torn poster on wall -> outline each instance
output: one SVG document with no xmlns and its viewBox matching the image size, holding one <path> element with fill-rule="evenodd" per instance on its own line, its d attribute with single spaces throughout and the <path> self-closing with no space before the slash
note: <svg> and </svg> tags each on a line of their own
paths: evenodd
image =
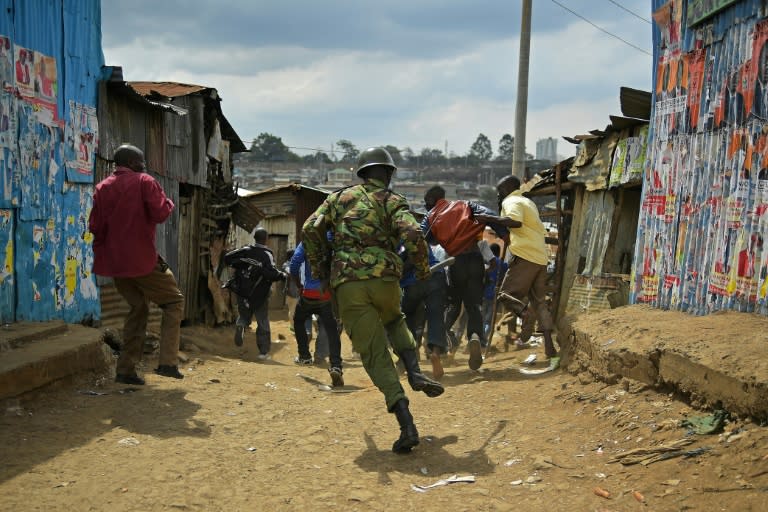
<svg viewBox="0 0 768 512">
<path fill-rule="evenodd" d="M 637 130 L 637 136 L 630 136 L 619 140 L 616 147 L 610 171 L 609 188 L 613 188 L 631 182 L 640 181 L 642 178 L 642 172 L 646 157 L 648 126 L 644 125 Z"/>
<path fill-rule="evenodd" d="M 98 121 L 95 107 L 69 101 L 69 119 L 65 129 L 65 142 L 66 176 L 68 181 L 83 183 L 93 183 L 93 171 L 95 164 L 95 153 L 98 146 Z"/>
<path fill-rule="evenodd" d="M 56 61 L 54 57 L 48 56 L 38 53 L 35 62 L 35 91 L 37 100 L 51 104 L 56 105 L 57 101 L 58 88 L 57 71 Z"/>
<path fill-rule="evenodd" d="M 57 276 L 58 272 L 57 249 L 59 242 L 54 219 L 39 221 L 18 221 L 16 236 L 16 243 L 18 247 L 28 247 L 33 257 L 16 260 L 17 289 L 18 301 L 17 320 L 47 321 L 58 317 L 57 306 Z"/>
<path fill-rule="evenodd" d="M 0 36 L 0 86 L 6 90 L 13 90 L 14 85 L 13 62 L 14 62 L 12 46 L 10 39 L 5 36 Z"/>
<path fill-rule="evenodd" d="M 17 131 L 16 98 L 11 92 L 0 90 L 0 208 L 8 208 L 20 206 L 20 182 L 21 178 L 18 166 L 17 153 Z"/>
<path fill-rule="evenodd" d="M 24 101 L 32 105 L 39 122 L 51 126 L 61 126 L 62 122 L 59 118 L 58 111 L 58 76 L 56 59 L 30 49 L 18 46 L 14 46 L 13 54 L 14 58 L 15 81 L 13 83 L 17 95 Z M 3 69 L 6 65 L 3 54 L 6 42 L 10 43 L 6 37 L 0 35 L 0 72 L 4 73 Z M 3 79 L 4 84 L 10 83 Z M 9 90 L 14 87 L 5 87 Z"/>
<path fill-rule="evenodd" d="M 16 299 L 14 273 L 14 211 L 10 209 L 0 209 L 0 323 L 5 323 L 14 321 L 15 313 L 15 303 Z"/>
<path fill-rule="evenodd" d="M 58 304 L 62 311 L 63 319 L 68 322 L 80 322 L 90 319 L 98 319 L 100 314 L 100 305 L 96 278 L 92 271 L 93 265 L 92 235 L 87 228 L 88 217 L 92 208 L 93 186 L 89 185 L 74 184 L 65 186 L 66 190 L 63 195 L 63 207 L 61 211 L 66 212 L 66 217 L 59 223 L 63 228 L 64 250 L 61 263 L 62 269 L 61 281 L 58 287 Z"/>
<path fill-rule="evenodd" d="M 19 128 L 19 137 L 18 142 L 20 159 L 21 185 L 21 203 L 20 220 L 36 220 L 49 218 L 51 214 L 53 188 L 53 184 L 58 167 L 53 156 L 59 141 L 60 129 L 50 127 L 37 121 L 33 106 L 24 102 L 20 102 L 18 110 Z"/>
<path fill-rule="evenodd" d="M 35 70 L 34 63 L 34 58 L 35 52 L 26 48 L 19 46 L 14 46 L 15 78 L 15 87 L 19 94 L 22 98 L 31 99 L 35 99 L 34 80 L 33 75 Z"/>
</svg>

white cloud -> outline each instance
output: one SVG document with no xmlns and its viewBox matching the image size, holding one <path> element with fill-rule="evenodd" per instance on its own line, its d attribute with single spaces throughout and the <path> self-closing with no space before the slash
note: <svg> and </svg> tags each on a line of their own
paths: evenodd
<svg viewBox="0 0 768 512">
<path fill-rule="evenodd" d="M 488 136 L 495 149 L 503 133 L 513 134 L 517 83 L 518 42 L 515 33 L 457 46 L 450 51 L 431 52 L 415 47 L 411 53 L 382 46 L 375 48 L 336 45 L 326 49 L 281 43 L 256 45 L 235 43 L 200 45 L 168 44 L 162 41 L 179 39 L 178 32 L 173 39 L 142 36 L 128 44 L 104 48 L 107 64 L 123 66 L 125 80 L 175 81 L 209 86 L 219 90 L 225 115 L 244 141 L 266 131 L 281 137 L 288 146 L 325 147 L 344 137 L 360 147 L 386 143 L 419 151 L 423 146 L 443 150 L 447 140 L 450 152 L 465 154 L 480 132 Z M 610 114 L 619 114 L 619 86 L 651 89 L 651 58 L 595 29 L 590 25 L 567 14 L 559 25 L 551 22 L 548 31 L 533 29 L 526 138 L 527 152 L 534 153 L 537 139 L 552 136 L 573 135 L 604 128 Z M 603 23 L 604 27 L 643 47 L 650 47 L 650 30 L 636 19 L 634 23 L 625 19 L 612 25 Z M 333 27 L 336 42 L 345 29 L 343 19 Z M 571 154 L 566 141 L 558 152 Z M 446 32 L 438 40 L 447 40 Z M 457 30 L 452 37 L 462 37 Z"/>
</svg>

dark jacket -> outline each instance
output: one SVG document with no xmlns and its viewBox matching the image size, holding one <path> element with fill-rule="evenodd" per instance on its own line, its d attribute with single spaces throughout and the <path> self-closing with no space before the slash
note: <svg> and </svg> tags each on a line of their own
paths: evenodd
<svg viewBox="0 0 768 512">
<path fill-rule="evenodd" d="M 235 268 L 235 280 L 242 286 L 242 280 L 249 280 L 249 284 L 253 286 L 252 291 L 246 298 L 257 308 L 263 300 L 268 298 L 271 285 L 274 281 L 285 279 L 285 274 L 275 267 L 275 261 L 271 249 L 261 244 L 253 244 L 228 252 L 224 257 L 224 264 Z M 258 265 L 249 264 L 248 260 L 256 261 Z M 256 271 L 248 272 L 256 266 Z"/>
</svg>

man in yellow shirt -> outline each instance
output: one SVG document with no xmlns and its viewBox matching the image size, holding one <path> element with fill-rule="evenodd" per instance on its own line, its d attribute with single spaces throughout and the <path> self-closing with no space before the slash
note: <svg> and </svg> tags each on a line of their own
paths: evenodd
<svg viewBox="0 0 768 512">
<path fill-rule="evenodd" d="M 503 301 L 519 316 L 524 317 L 534 311 L 537 316 L 539 327 L 543 333 L 546 356 L 551 359 L 558 356 L 552 340 L 553 321 L 546 302 L 546 291 L 548 255 L 545 241 L 546 229 L 541 221 L 535 203 L 520 193 L 520 180 L 514 176 L 506 176 L 498 182 L 497 189 L 500 206 L 500 216 L 476 215 L 475 219 L 481 222 L 494 222 L 510 228 L 510 235 L 507 245 L 510 255 L 509 268 L 502 283 L 498 299 Z"/>
</svg>

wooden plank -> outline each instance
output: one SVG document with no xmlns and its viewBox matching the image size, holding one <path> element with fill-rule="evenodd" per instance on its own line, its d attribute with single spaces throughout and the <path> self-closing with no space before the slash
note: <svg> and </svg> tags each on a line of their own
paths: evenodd
<svg viewBox="0 0 768 512">
<path fill-rule="evenodd" d="M 613 267 L 612 263 L 614 259 L 614 253 L 617 248 L 616 245 L 616 240 L 620 223 L 620 219 L 624 206 L 624 190 L 613 191 L 610 191 L 615 200 L 618 193 L 618 201 L 614 208 L 611 223 L 611 227 L 608 241 L 608 245 L 604 257 L 601 270 L 605 272 Z"/>
<path fill-rule="evenodd" d="M 558 300 L 562 286 L 563 267 L 564 257 L 563 251 L 565 239 L 565 235 L 563 227 L 562 192 L 562 178 L 561 174 L 562 170 L 560 166 L 555 167 L 555 200 L 556 206 L 555 217 L 557 232 L 558 244 L 558 248 L 556 256 L 554 281 L 556 290 L 553 295 L 554 311 L 552 311 L 552 316 L 556 321 L 558 312 Z"/>
<path fill-rule="evenodd" d="M 549 212 L 542 212 L 540 215 L 541 218 L 548 218 L 553 217 L 560 218 L 563 216 L 569 216 L 573 214 L 573 210 L 566 209 L 566 210 L 555 211 Z"/>
<path fill-rule="evenodd" d="M 528 197 L 548 195 L 553 195 L 557 193 L 557 188 L 555 184 L 547 186 L 533 190 L 524 194 L 524 195 Z M 560 190 L 562 192 L 569 191 L 577 187 L 575 183 L 566 181 L 561 183 Z"/>
<path fill-rule="evenodd" d="M 579 187 L 574 190 L 573 220 L 568 238 L 568 245 L 565 257 L 565 263 L 561 280 L 560 293 L 556 311 L 557 313 L 566 311 L 566 307 L 569 299 L 570 289 L 570 283 L 572 283 L 577 271 L 580 256 L 579 250 L 582 233 L 584 228 L 582 214 L 584 198 L 584 187 Z"/>
</svg>

